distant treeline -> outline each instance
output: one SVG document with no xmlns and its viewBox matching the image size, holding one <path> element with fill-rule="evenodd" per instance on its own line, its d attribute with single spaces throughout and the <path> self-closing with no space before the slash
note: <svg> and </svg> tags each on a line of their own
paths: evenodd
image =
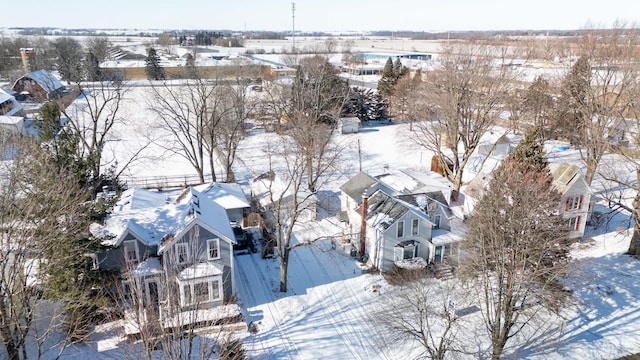
<svg viewBox="0 0 640 360">
<path fill-rule="evenodd" d="M 481 31 L 444 31 L 438 32 L 416 31 L 401 31 L 382 30 L 358 33 L 354 32 L 345 33 L 311 32 L 296 31 L 296 36 L 313 37 L 360 36 L 400 37 L 418 40 L 467 39 L 481 37 L 541 36 L 545 35 L 563 37 L 579 35 L 583 30 L 503 30 Z M 164 33 L 173 33 L 178 37 L 185 36 L 194 37 L 197 45 L 212 45 L 206 43 L 219 38 L 240 37 L 255 39 L 284 39 L 291 36 L 291 31 L 257 31 L 205 30 L 169 30 Z M 23 28 L 12 28 L 22 35 L 68 35 L 97 36 L 114 35 L 131 36 L 132 34 L 124 29 L 65 29 L 45 27 L 32 28 L 27 27 Z M 158 36 L 158 32 L 146 31 L 140 31 L 136 35 L 142 37 L 149 37 Z"/>
</svg>

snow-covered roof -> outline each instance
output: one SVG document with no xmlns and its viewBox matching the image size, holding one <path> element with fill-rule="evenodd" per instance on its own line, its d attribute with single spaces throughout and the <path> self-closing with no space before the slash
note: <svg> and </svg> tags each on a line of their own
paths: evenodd
<svg viewBox="0 0 640 360">
<path fill-rule="evenodd" d="M 43 69 L 26 74 L 21 77 L 24 78 L 28 78 L 33 80 L 39 85 L 48 93 L 52 92 L 64 87 L 62 83 L 54 76 L 49 72 Z M 17 83 L 20 79 L 15 82 Z"/>
<path fill-rule="evenodd" d="M 140 263 L 133 269 L 129 272 L 133 276 L 137 276 L 141 277 L 159 274 L 162 274 L 162 267 L 158 257 L 150 257 Z"/>
<path fill-rule="evenodd" d="M 244 193 L 239 184 L 235 183 L 216 183 L 212 184 L 206 184 L 193 187 L 202 193 L 210 200 L 228 210 L 230 209 L 249 208 L 250 206 Z"/>
<path fill-rule="evenodd" d="M 172 238 L 179 238 L 183 235 L 196 223 L 206 228 L 227 241 L 234 242 L 234 237 L 225 208 L 210 200 L 206 196 L 191 187 L 179 201 L 167 203 L 170 196 L 175 193 L 158 192 L 140 189 L 131 189 L 126 191 L 121 199 L 116 205 L 113 212 L 105 221 L 105 225 L 93 224 L 90 230 L 95 236 L 102 237 L 104 246 L 117 246 L 123 241 L 127 234 L 131 234 L 147 245 L 151 246 L 160 245 L 159 252 L 169 244 L 162 244 L 163 239 Z"/>
<path fill-rule="evenodd" d="M 434 223 L 429 216 L 418 207 L 401 200 L 393 197 L 381 190 L 378 190 L 367 200 L 368 208 L 366 220 L 372 227 L 386 229 L 401 218 L 406 212 L 411 212 L 418 217 L 432 224 Z"/>
<path fill-rule="evenodd" d="M 4 115 L 10 116 L 14 115 L 23 109 L 24 107 L 21 103 L 16 100 L 15 97 L 4 90 L 0 88 L 0 104 L 8 102 L 11 102 L 13 106 L 12 107 L 10 111 L 9 111 Z"/>
<path fill-rule="evenodd" d="M 24 118 L 22 117 L 12 116 L 0 115 L 0 124 L 3 125 L 17 126 L 21 126 L 24 120 Z"/>
<path fill-rule="evenodd" d="M 191 280 L 190 279 L 204 278 L 213 276 L 222 275 L 224 269 L 222 265 L 216 263 L 208 262 L 204 262 L 202 263 L 198 263 L 192 266 L 188 267 L 184 269 L 176 276 L 179 281 Z"/>
<path fill-rule="evenodd" d="M 584 182 L 584 186 L 589 192 L 589 188 L 586 183 L 583 177 L 580 173 L 580 167 L 576 165 L 570 164 L 565 162 L 558 164 L 550 164 L 551 172 L 553 179 L 553 185 L 556 189 L 556 190 L 562 194 L 565 194 L 576 183 L 580 181 Z"/>
<path fill-rule="evenodd" d="M 13 99 L 13 96 L 9 95 L 7 92 L 2 89 L 0 89 L 0 104 L 12 99 Z"/>
</svg>

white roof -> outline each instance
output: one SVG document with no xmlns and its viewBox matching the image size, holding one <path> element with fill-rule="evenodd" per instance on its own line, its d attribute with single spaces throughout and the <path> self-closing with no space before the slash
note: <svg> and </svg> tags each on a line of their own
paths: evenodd
<svg viewBox="0 0 640 360">
<path fill-rule="evenodd" d="M 18 125 L 22 123 L 24 119 L 23 117 L 12 116 L 0 115 L 0 124 L 7 125 L 14 125 L 12 126 Z"/>
<path fill-rule="evenodd" d="M 192 279 L 204 278 L 214 276 L 222 275 L 224 269 L 222 265 L 216 263 L 202 262 L 204 263 L 199 263 L 193 266 L 188 267 L 183 270 L 177 275 L 177 279 L 181 281 Z"/>
<path fill-rule="evenodd" d="M 0 104 L 5 102 L 8 100 L 12 100 L 13 98 L 14 97 L 8 94 L 8 93 L 1 89 L 0 90 Z"/>
<path fill-rule="evenodd" d="M 134 276 L 146 276 L 158 274 L 162 274 L 162 267 L 160 263 L 159 258 L 155 257 L 149 257 L 149 258 L 137 265 L 130 273 Z"/>
<path fill-rule="evenodd" d="M 208 184 L 196 186 L 194 188 L 205 195 L 209 199 L 226 209 L 250 208 L 250 206 L 242 189 L 238 183 L 215 183 L 213 184 Z"/>
<path fill-rule="evenodd" d="M 169 197 L 176 194 L 169 192 L 158 192 L 134 188 L 124 192 L 122 199 L 115 205 L 113 213 L 105 220 L 105 225 L 95 224 L 91 226 L 91 233 L 102 238 L 104 246 L 118 246 L 129 232 L 141 241 L 149 246 L 156 245 L 160 246 L 163 239 L 172 236 L 179 239 L 196 222 L 227 241 L 234 242 L 235 240 L 226 211 L 218 204 L 210 200 L 203 194 L 192 188 L 188 190 L 180 201 L 167 203 Z"/>
<path fill-rule="evenodd" d="M 32 72 L 25 75 L 21 78 L 29 78 L 33 80 L 37 83 L 48 93 L 64 87 L 60 81 L 49 72 L 45 70 L 39 70 Z"/>
</svg>

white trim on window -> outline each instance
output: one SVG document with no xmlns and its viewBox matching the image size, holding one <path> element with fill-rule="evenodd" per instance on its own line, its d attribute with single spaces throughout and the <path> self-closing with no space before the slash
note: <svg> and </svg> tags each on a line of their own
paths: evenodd
<svg viewBox="0 0 640 360">
<path fill-rule="evenodd" d="M 222 286 L 222 276 L 217 276 L 212 278 L 185 281 L 179 283 L 180 289 L 180 300 L 181 306 L 197 305 L 217 301 L 223 299 Z M 197 289 L 206 290 L 198 294 Z"/>
<path fill-rule="evenodd" d="M 187 264 L 190 260 L 189 245 L 188 243 L 183 242 L 181 243 L 176 243 L 175 246 L 175 255 L 176 263 L 179 265 Z"/>
<path fill-rule="evenodd" d="M 404 237 L 404 221 L 398 221 L 397 226 L 397 238 L 401 238 Z"/>
<path fill-rule="evenodd" d="M 206 241 L 207 245 L 207 256 L 208 260 L 216 260 L 221 258 L 220 245 L 220 239 L 218 238 L 212 238 L 214 239 L 209 239 Z"/>
<path fill-rule="evenodd" d="M 412 219 L 411 231 L 411 235 L 414 236 L 419 235 L 419 219 Z"/>
<path fill-rule="evenodd" d="M 138 245 L 136 240 L 126 240 L 124 241 L 123 242 L 123 247 L 124 255 L 125 259 L 128 264 L 138 264 L 140 260 L 139 255 Z M 133 252 L 134 258 L 130 257 L 131 253 L 130 254 L 131 247 L 133 248 Z"/>
<path fill-rule="evenodd" d="M 147 304 L 151 305 L 155 305 L 152 303 L 151 296 L 151 294 L 150 283 L 154 283 L 156 287 L 157 297 L 158 304 L 160 302 L 161 296 L 161 289 L 158 280 L 155 278 L 148 278 L 150 279 L 145 279 L 145 295 L 147 302 Z"/>
</svg>

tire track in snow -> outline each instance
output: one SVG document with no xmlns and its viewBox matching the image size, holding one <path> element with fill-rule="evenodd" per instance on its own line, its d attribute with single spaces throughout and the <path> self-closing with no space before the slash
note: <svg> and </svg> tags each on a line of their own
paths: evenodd
<svg viewBox="0 0 640 360">
<path fill-rule="evenodd" d="M 359 327 L 349 326 L 351 333 L 358 335 L 357 339 L 360 346 L 360 352 L 356 351 L 359 354 L 366 354 L 366 359 L 371 359 L 373 355 L 378 355 L 383 358 L 390 359 L 375 342 L 371 335 L 378 332 L 370 326 L 366 320 L 362 322 L 362 326 L 365 326 L 371 330 L 367 332 L 362 331 Z M 328 256 L 333 263 L 333 269 L 337 269 L 340 274 L 339 279 L 335 279 L 335 276 L 331 276 L 326 269 L 326 262 L 322 261 L 315 252 L 316 249 L 307 249 L 314 259 L 320 272 L 328 279 L 330 283 L 337 281 L 343 281 L 349 278 L 343 270 L 341 264 L 332 257 L 334 256 Z M 356 305 L 352 311 L 355 311 L 360 319 L 368 319 L 371 315 L 366 313 L 362 307 Z M 334 300 L 334 303 L 339 303 L 340 298 L 332 286 L 326 286 Z M 349 293 L 347 298 L 354 299 L 359 297 L 351 287 L 345 286 L 343 288 Z M 347 320 L 345 324 L 352 318 L 342 315 L 342 318 Z M 338 315 L 344 313 L 338 309 Z M 369 353 L 373 348 L 374 354 Z"/>
<path fill-rule="evenodd" d="M 253 294 L 248 285 L 249 281 L 247 275 L 242 266 L 238 266 L 238 262 L 236 257 L 236 265 L 235 267 L 238 271 L 238 275 L 240 276 L 241 280 L 238 287 L 243 290 L 241 292 L 243 296 L 247 296 L 250 302 L 249 304 L 245 303 L 244 305 L 247 312 L 249 307 L 249 305 L 254 308 L 257 303 Z M 269 358 L 273 359 L 267 348 L 265 348 L 263 341 L 256 341 L 253 339 L 252 343 L 255 347 L 256 343 L 262 348 L 262 354 L 268 354 Z M 252 334 L 250 338 L 252 338 L 256 335 Z"/>
<path fill-rule="evenodd" d="M 297 359 L 299 356 L 298 349 L 292 341 L 282 330 L 281 322 L 282 314 L 273 303 L 276 299 L 266 284 L 268 283 L 265 276 L 255 258 L 256 254 L 247 254 L 242 257 L 249 257 L 258 279 L 257 279 L 264 294 L 268 294 L 268 298 L 265 302 L 265 308 L 268 312 L 269 317 L 273 320 L 273 327 L 286 352 L 287 356 L 291 359 Z M 245 269 L 240 269 L 244 274 L 247 284 L 249 284 L 247 275 Z M 253 294 L 251 295 L 255 305 L 256 303 Z M 252 291 L 248 289 L 250 293 Z M 269 353 L 272 359 L 271 353 Z"/>
<path fill-rule="evenodd" d="M 329 321 L 335 330 L 346 349 L 348 349 L 352 356 L 352 359 L 362 359 L 359 352 L 354 350 L 351 343 L 345 340 L 352 337 L 346 334 L 340 325 L 335 322 L 334 315 L 341 313 L 339 308 L 330 312 L 326 305 L 326 298 L 321 298 L 316 292 L 314 296 L 319 307 L 321 308 L 325 318 Z M 317 287 L 315 279 L 311 274 L 307 268 L 308 264 L 303 264 L 299 257 L 300 256 L 290 256 L 290 261 L 293 259 L 298 262 L 300 268 L 302 268 L 308 279 L 307 283 L 311 284 L 315 287 Z M 336 304 L 338 303 L 338 299 L 335 294 L 331 289 L 329 285 L 328 288 L 334 298 L 328 303 Z M 316 259 L 318 266 L 324 274 L 327 279 L 329 278 L 327 272 Z M 306 250 L 312 253 L 311 249 L 306 248 Z M 343 320 L 345 325 L 347 322 Z M 302 249 L 298 249 L 299 252 Z M 289 266 L 291 266 L 290 262 Z"/>
</svg>

